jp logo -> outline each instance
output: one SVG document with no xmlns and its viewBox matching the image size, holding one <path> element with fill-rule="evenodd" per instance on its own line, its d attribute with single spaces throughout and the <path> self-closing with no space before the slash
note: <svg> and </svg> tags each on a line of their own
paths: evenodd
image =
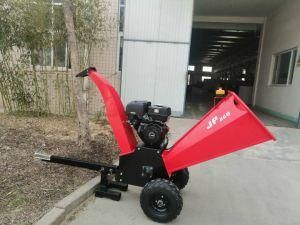
<svg viewBox="0 0 300 225">
<path fill-rule="evenodd" d="M 210 129 L 214 126 L 219 122 L 222 122 L 227 119 L 231 115 L 230 112 L 226 112 L 225 114 L 219 117 L 218 116 L 214 116 L 208 123 L 207 129 L 209 130 Z"/>
</svg>

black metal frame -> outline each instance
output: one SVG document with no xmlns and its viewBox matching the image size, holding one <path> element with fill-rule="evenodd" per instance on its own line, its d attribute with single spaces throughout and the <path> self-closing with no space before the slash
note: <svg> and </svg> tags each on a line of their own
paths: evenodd
<svg viewBox="0 0 300 225">
<path fill-rule="evenodd" d="M 39 159 L 40 158 L 43 162 L 44 161 L 66 165 L 83 168 L 96 171 L 99 171 L 101 175 L 100 182 L 95 191 L 95 196 L 98 197 L 104 197 L 109 198 L 116 201 L 120 200 L 121 196 L 121 193 L 117 191 L 110 190 L 110 188 L 114 188 L 118 189 L 122 191 L 127 191 L 128 187 L 128 184 L 113 181 L 109 179 L 110 176 L 115 174 L 118 169 L 118 166 L 114 165 L 110 165 L 102 163 L 93 163 L 85 161 L 70 158 L 52 155 L 49 157 L 42 157 L 41 158 L 39 154 L 37 154 Z"/>
<path fill-rule="evenodd" d="M 44 161 L 61 164 L 77 167 L 84 168 L 91 170 L 98 171 L 106 170 L 110 170 L 110 172 L 113 172 L 119 167 L 115 165 L 110 165 L 102 163 L 93 163 L 85 161 L 75 159 L 64 157 L 54 155 L 50 155 L 50 160 L 41 159 Z"/>
<path fill-rule="evenodd" d="M 139 145 L 134 152 L 120 157 L 119 160 L 119 165 L 110 165 L 102 163 L 94 163 L 70 158 L 52 155 L 50 156 L 36 153 L 36 157 L 44 161 L 66 165 L 83 168 L 100 172 L 101 176 L 100 182 L 95 191 L 95 197 L 104 197 L 119 201 L 121 197 L 121 192 L 110 189 L 117 189 L 121 191 L 127 191 L 128 187 L 128 184 L 142 187 L 152 179 L 161 178 L 169 179 L 161 156 L 162 150 L 146 147 L 142 145 Z M 112 181 L 114 177 L 116 181 Z"/>
<path fill-rule="evenodd" d="M 162 150 L 153 148 L 146 147 L 142 145 L 136 147 L 135 152 L 126 155 L 120 156 L 118 169 L 116 172 L 116 178 L 115 176 L 116 181 L 123 182 L 133 185 L 142 187 L 148 182 L 153 179 L 160 178 L 169 178 L 166 170 L 161 156 Z"/>
</svg>

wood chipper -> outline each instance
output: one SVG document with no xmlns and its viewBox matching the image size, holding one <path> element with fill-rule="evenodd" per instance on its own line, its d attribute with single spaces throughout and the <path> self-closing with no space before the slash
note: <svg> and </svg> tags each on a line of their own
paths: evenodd
<svg viewBox="0 0 300 225">
<path fill-rule="evenodd" d="M 133 101 L 128 103 L 125 110 L 118 94 L 113 86 L 92 67 L 79 73 L 77 77 L 89 76 L 98 88 L 102 96 L 106 109 L 106 114 L 115 136 L 120 152 L 118 165 L 108 165 L 100 163 L 92 163 L 58 156 L 36 153 L 35 157 L 45 161 L 74 166 L 99 171 L 101 175 L 101 180 L 95 192 L 96 197 L 105 197 L 115 200 L 120 200 L 121 193 L 115 190 L 127 191 L 128 184 L 143 187 L 140 197 L 141 208 L 148 217 L 157 222 L 168 222 L 176 218 L 182 210 L 183 201 L 179 190 L 185 187 L 189 179 L 188 167 L 260 143 L 276 139 L 235 93 L 231 92 L 205 115 L 201 120 L 186 133 L 171 147 L 167 149 L 169 128 L 166 123 L 171 115 L 171 108 L 159 105 L 153 105 L 148 101 Z M 141 139 L 140 144 L 136 139 L 134 131 Z"/>
</svg>

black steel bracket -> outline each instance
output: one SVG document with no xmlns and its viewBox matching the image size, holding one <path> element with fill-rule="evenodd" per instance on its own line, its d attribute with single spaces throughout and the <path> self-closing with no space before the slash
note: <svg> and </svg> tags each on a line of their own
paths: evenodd
<svg viewBox="0 0 300 225">
<path fill-rule="evenodd" d="M 86 69 L 77 74 L 76 77 L 83 77 L 88 76 L 90 71 L 92 70 L 97 71 L 95 67 L 90 67 Z"/>
<path fill-rule="evenodd" d="M 41 160 L 50 162 L 55 163 L 72 166 L 76 167 L 85 168 L 91 170 L 100 171 L 104 170 L 108 170 L 113 173 L 117 170 L 118 166 L 114 165 L 110 165 L 102 163 L 93 163 L 85 161 L 75 159 L 64 157 L 54 155 L 50 155 L 48 159 L 41 159 Z"/>
<path fill-rule="evenodd" d="M 102 198 L 104 197 L 117 201 L 119 201 L 121 197 L 121 193 L 117 191 L 113 191 L 109 189 L 109 185 L 108 174 L 107 170 L 102 170 L 101 173 L 101 178 L 100 183 L 96 189 L 95 192 L 95 196 L 98 197 Z"/>
</svg>

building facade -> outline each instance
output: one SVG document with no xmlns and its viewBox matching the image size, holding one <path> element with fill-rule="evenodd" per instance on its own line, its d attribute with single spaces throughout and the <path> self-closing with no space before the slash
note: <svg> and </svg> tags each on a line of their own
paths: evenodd
<svg viewBox="0 0 300 225">
<path fill-rule="evenodd" d="M 299 119 L 300 105 L 300 62 L 299 57 L 300 35 L 300 15 L 300 0 L 221 0 L 217 1 L 205 0 L 111 0 L 108 5 L 106 16 L 111 18 L 115 25 L 106 31 L 107 41 L 105 47 L 93 47 L 91 55 L 91 65 L 95 66 L 110 81 L 120 94 L 124 105 L 133 100 L 150 100 L 154 104 L 159 104 L 171 106 L 173 116 L 183 116 L 188 109 L 189 89 L 191 85 L 202 92 L 214 88 L 220 83 L 235 90 L 249 93 L 249 104 L 265 112 L 296 123 Z M 85 80 L 85 92 L 88 104 L 88 110 L 91 115 L 103 111 L 103 105 L 98 90 L 90 81 Z M 49 89 L 52 101 L 51 106 L 51 112 L 61 114 L 60 108 L 65 104 L 57 103 L 58 95 L 64 95 L 56 90 L 54 83 Z M 250 46 L 254 46 L 250 52 L 244 51 L 238 52 Z M 54 71 L 51 79 L 55 81 L 58 73 Z M 201 101 L 202 96 L 193 98 L 194 102 Z M 215 68 L 204 72 L 204 67 Z"/>
<path fill-rule="evenodd" d="M 198 0 L 157 0 L 153 1 L 141 0 L 126 0 L 125 10 L 124 43 L 121 85 L 121 94 L 124 104 L 135 99 L 147 99 L 156 104 L 168 105 L 172 107 L 174 116 L 184 116 L 185 106 L 189 65 L 191 54 L 191 34 L 193 29 L 217 29 L 227 33 L 217 40 L 218 43 L 234 43 L 234 41 L 226 38 L 235 38 L 227 34 L 231 32 L 247 32 L 251 30 L 254 35 L 259 35 L 257 47 L 256 63 L 252 63 L 253 82 L 249 82 L 251 87 L 251 105 L 266 112 L 293 122 L 297 122 L 300 110 L 300 75 L 299 54 L 300 36 L 299 17 L 300 2 L 296 0 L 252 1 L 247 0 L 237 1 L 222 0 L 218 1 Z M 212 59 L 213 54 L 212 49 L 209 49 L 210 54 L 205 53 L 207 59 Z M 219 52 L 225 51 L 225 44 L 221 44 L 221 48 L 215 50 Z M 237 58 L 235 62 L 228 62 L 233 67 L 239 63 Z M 212 72 L 210 76 L 214 79 L 217 75 Z M 246 36 L 240 36 L 236 38 L 250 38 Z M 242 82 L 249 78 L 242 77 Z M 227 81 L 233 79 L 227 76 Z M 202 42 L 208 41 L 203 37 Z M 214 61 L 210 60 L 206 64 Z"/>
</svg>

